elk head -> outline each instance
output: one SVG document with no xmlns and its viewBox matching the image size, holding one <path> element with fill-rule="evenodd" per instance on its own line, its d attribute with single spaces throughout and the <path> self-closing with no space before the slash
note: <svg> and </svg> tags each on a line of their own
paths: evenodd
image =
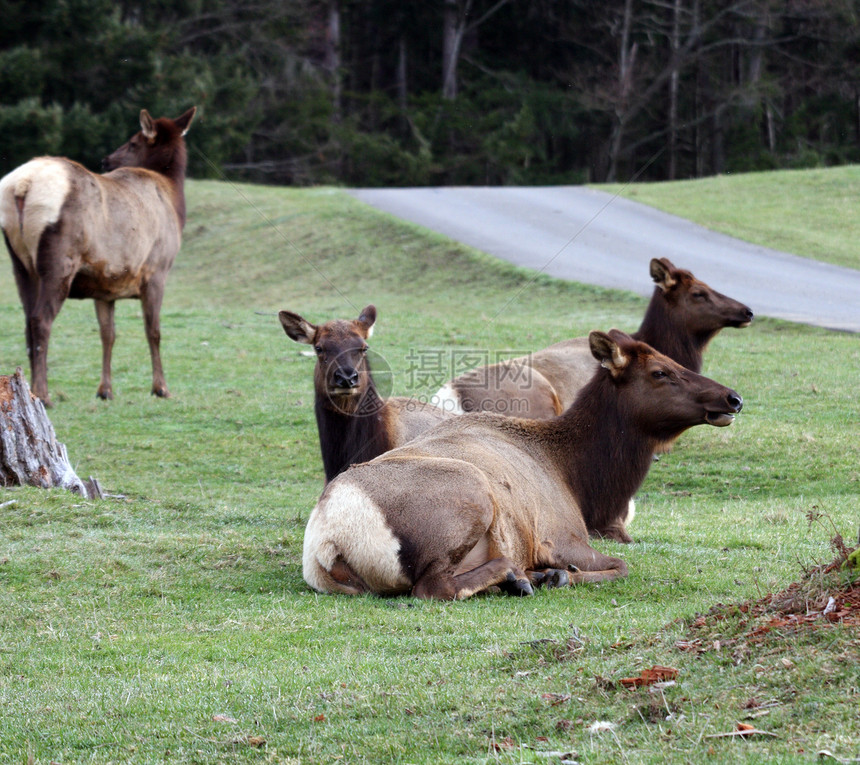
<svg viewBox="0 0 860 765">
<path fill-rule="evenodd" d="M 314 376 L 316 396 L 325 405 L 345 413 L 355 412 L 360 400 L 372 385 L 371 371 L 366 357 L 368 346 L 366 340 L 371 336 L 376 318 L 376 308 L 369 304 L 355 320 L 333 320 L 319 326 L 315 326 L 298 315 L 288 311 L 281 311 L 278 316 L 286 333 L 294 341 L 310 345 L 314 348 L 317 359 Z"/>
<path fill-rule="evenodd" d="M 624 333 L 614 329 L 607 333 L 594 331 L 588 336 L 592 354 L 608 372 L 617 392 L 619 410 L 626 412 L 647 436 L 661 442 L 674 438 L 688 428 L 701 424 L 723 427 L 731 424 L 743 405 L 742 397 L 734 391 L 710 379 L 689 370 L 645 344 L 634 340 Z"/>
<path fill-rule="evenodd" d="M 753 312 L 745 305 L 716 291 L 705 283 L 697 279 L 688 271 L 677 268 L 666 258 L 654 259 L 650 262 L 650 274 L 670 309 L 670 314 L 677 320 L 682 322 L 685 328 L 691 335 L 710 337 L 726 327 L 735 327 L 740 328 L 748 326 L 753 318 Z"/>
<path fill-rule="evenodd" d="M 175 120 L 167 118 L 153 119 L 147 110 L 143 109 L 140 114 L 140 131 L 136 133 L 124 144 L 102 160 L 102 167 L 106 172 L 122 167 L 141 167 L 170 176 L 179 169 L 184 176 L 186 160 L 183 138 L 187 132 L 196 113 L 196 107 L 192 107 Z"/>
</svg>

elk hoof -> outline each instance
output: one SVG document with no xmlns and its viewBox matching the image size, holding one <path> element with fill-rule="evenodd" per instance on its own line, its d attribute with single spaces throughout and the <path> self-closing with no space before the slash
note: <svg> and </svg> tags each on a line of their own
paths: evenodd
<svg viewBox="0 0 860 765">
<path fill-rule="evenodd" d="M 151 392 L 151 394 L 160 398 L 169 398 L 170 396 L 168 389 L 165 387 L 154 387 Z"/>
<path fill-rule="evenodd" d="M 499 584 L 500 589 L 507 595 L 516 596 L 530 596 L 534 594 L 533 588 L 527 579 L 518 579 L 513 572 L 508 572 L 505 582 Z"/>
<path fill-rule="evenodd" d="M 104 391 L 100 389 L 97 393 L 97 397 L 103 400 L 112 400 L 113 396 L 112 391 L 108 390 Z"/>
<path fill-rule="evenodd" d="M 35 387 L 31 389 L 32 395 L 36 396 L 42 403 L 45 408 L 49 409 L 53 407 L 53 403 L 50 398 L 47 392 L 41 393 Z"/>
<path fill-rule="evenodd" d="M 570 582 L 570 578 L 567 572 L 561 569 L 549 569 L 546 573 L 545 585 L 549 588 L 556 588 L 569 586 Z"/>
<path fill-rule="evenodd" d="M 623 526 L 609 529 L 605 532 L 605 537 L 622 544 L 629 544 L 633 542 L 633 538 L 629 534 Z"/>
</svg>

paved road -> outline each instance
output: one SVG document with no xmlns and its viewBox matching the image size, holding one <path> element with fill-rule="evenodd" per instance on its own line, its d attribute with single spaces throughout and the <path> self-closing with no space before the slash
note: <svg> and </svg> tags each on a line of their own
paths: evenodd
<svg viewBox="0 0 860 765">
<path fill-rule="evenodd" d="M 635 202 L 584 187 L 566 186 L 558 187 L 464 187 L 349 190 L 352 195 L 381 210 L 413 222 L 508 261 L 562 278 L 649 295 L 652 289 L 647 266 L 652 257 L 667 257 L 677 266 L 686 268 L 711 286 L 749 305 L 757 315 L 764 315 L 841 330 L 860 332 L 860 271 L 829 265 L 737 240 Z"/>
</svg>

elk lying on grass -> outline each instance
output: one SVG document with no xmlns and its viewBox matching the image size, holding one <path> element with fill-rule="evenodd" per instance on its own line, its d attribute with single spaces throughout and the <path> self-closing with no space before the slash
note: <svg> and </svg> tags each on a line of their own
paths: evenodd
<svg viewBox="0 0 860 765">
<path fill-rule="evenodd" d="M 590 354 L 588 338 L 582 337 L 557 343 L 530 355 L 471 370 L 449 382 L 432 399 L 451 411 L 491 411 L 535 418 L 551 418 L 567 409 L 595 371 L 596 363 Z M 691 370 L 701 372 L 704 352 L 712 338 L 724 327 L 747 327 L 753 319 L 753 313 L 748 307 L 714 290 L 687 271 L 677 268 L 666 258 L 651 260 L 650 273 L 656 285 L 640 329 L 631 336 L 646 343 Z"/>
<path fill-rule="evenodd" d="M 116 299 L 140 298 L 153 369 L 152 393 L 162 397 L 169 396 L 160 358 L 160 311 L 166 279 L 179 248 L 186 215 L 184 184 L 187 159 L 184 137 L 196 112 L 194 106 L 177 119 L 153 119 L 145 109 L 140 114 L 141 131 L 102 161 L 107 173 L 99 175 L 64 157 L 40 157 L 27 162 L 0 180 L 0 219 L 26 318 L 26 339 L 34 393 L 48 406 L 47 355 L 52 324 L 66 298 L 94 299 L 103 350 L 99 398 L 112 399 L 111 356 L 115 336 L 114 311 Z"/>
<path fill-rule="evenodd" d="M 411 594 L 420 598 L 463 599 L 495 585 L 512 594 L 531 594 L 533 586 L 609 580 L 626 575 L 626 563 L 598 552 L 588 545 L 588 527 L 601 529 L 608 535 L 621 532 L 629 500 L 648 472 L 656 446 L 697 424 L 728 426 L 743 405 L 739 394 L 689 370 L 615 329 L 607 334 L 593 331 L 589 337 L 591 351 L 602 366 L 566 413 L 552 420 L 528 420 L 484 413 L 454 417 L 402 447 L 346 471 L 327 486 L 311 514 L 304 537 L 303 574 L 309 586 L 321 592 L 355 594 L 370 592 L 382 595 Z"/>
<path fill-rule="evenodd" d="M 367 357 L 367 339 L 371 336 L 376 318 L 376 308 L 371 305 L 364 308 L 357 320 L 333 320 L 319 326 L 313 325 L 295 313 L 281 311 L 278 316 L 286 333 L 294 341 L 311 345 L 318 357 L 314 372 L 315 406 L 323 463 L 327 482 L 356 462 L 364 462 L 405 443 L 450 416 L 437 407 L 406 397 L 382 398 L 376 387 Z"/>
</svg>

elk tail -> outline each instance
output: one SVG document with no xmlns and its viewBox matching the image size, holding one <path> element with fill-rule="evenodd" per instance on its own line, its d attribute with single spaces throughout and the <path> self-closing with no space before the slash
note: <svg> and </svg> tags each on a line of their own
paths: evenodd
<svg viewBox="0 0 860 765">
<path fill-rule="evenodd" d="M 303 565 L 303 575 L 307 583 L 314 589 L 320 592 L 356 595 L 372 591 L 371 589 L 359 575 L 354 571 L 332 541 L 325 541 L 314 550 L 305 550 Z"/>
<path fill-rule="evenodd" d="M 17 168 L 0 180 L 0 224 L 15 255 L 32 274 L 36 271 L 36 258 L 41 237 L 46 228 L 57 223 L 60 219 L 65 202 L 72 189 L 72 181 L 70 175 L 73 171 L 68 164 L 55 158 L 44 157 L 35 159 Z"/>
<path fill-rule="evenodd" d="M 26 192 L 29 188 L 29 179 L 21 179 L 27 183 L 22 183 L 18 186 L 26 186 L 23 191 L 23 193 L 19 192 L 19 188 L 16 186 L 15 193 L 15 203 L 18 215 L 19 234 L 23 239 L 24 231 L 24 211 L 26 199 Z"/>
</svg>

